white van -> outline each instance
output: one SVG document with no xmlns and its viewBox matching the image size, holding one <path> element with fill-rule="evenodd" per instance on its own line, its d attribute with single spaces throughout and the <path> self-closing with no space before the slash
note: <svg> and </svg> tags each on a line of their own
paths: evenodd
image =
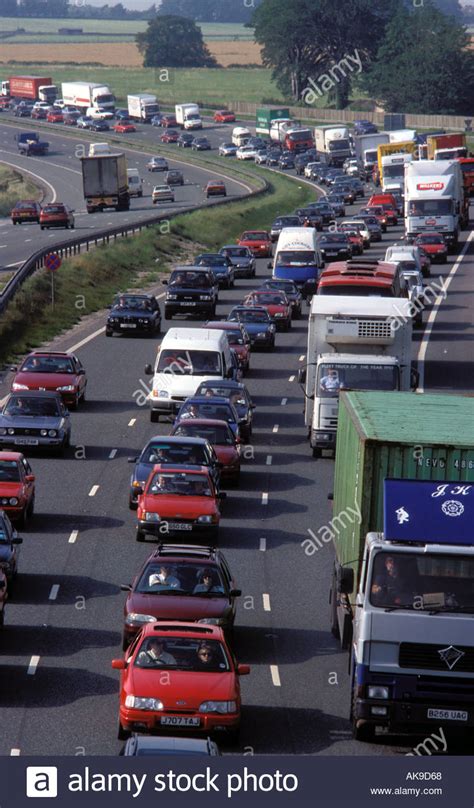
<svg viewBox="0 0 474 808">
<path fill-rule="evenodd" d="M 139 197 L 143 197 L 143 186 L 142 188 L 143 181 L 139 173 L 138 169 L 132 168 L 127 169 L 127 176 L 128 180 L 129 192 L 130 196 Z"/>
<path fill-rule="evenodd" d="M 316 229 L 309 227 L 288 227 L 281 230 L 278 240 L 273 263 L 273 277 L 277 279 L 292 280 L 301 290 L 303 294 L 307 297 L 315 293 L 321 269 L 325 266 L 321 253 Z M 271 262 L 268 268 L 272 268 Z"/>
<path fill-rule="evenodd" d="M 112 152 L 111 147 L 109 143 L 90 143 L 89 148 L 88 156 L 91 157 L 98 156 L 106 154 L 111 154 Z"/>
<path fill-rule="evenodd" d="M 232 132 L 232 143 L 239 147 L 244 146 L 251 137 L 252 136 L 250 131 L 248 128 L 240 127 L 235 127 Z"/>
<path fill-rule="evenodd" d="M 233 363 L 226 332 L 222 330 L 201 328 L 177 328 L 168 329 L 159 347 L 154 368 L 150 365 L 145 365 L 145 374 L 153 376 L 152 388 L 148 397 L 150 404 L 150 421 L 157 422 L 161 414 L 173 416 L 187 398 L 194 395 L 199 385 L 205 380 L 231 378 L 233 374 Z"/>
</svg>

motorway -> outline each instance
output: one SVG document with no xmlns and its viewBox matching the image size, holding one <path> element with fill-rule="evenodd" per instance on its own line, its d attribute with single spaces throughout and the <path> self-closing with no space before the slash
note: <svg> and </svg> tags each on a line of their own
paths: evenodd
<svg viewBox="0 0 474 808">
<path fill-rule="evenodd" d="M 118 677 L 109 660 L 121 655 L 122 608 L 125 597 L 118 586 L 129 582 L 154 546 L 135 543 L 133 514 L 128 508 L 129 455 L 135 455 L 153 434 L 168 434 L 169 424 L 150 424 L 148 409 L 136 405 L 146 380 L 142 367 L 156 355 L 156 341 L 131 337 L 105 339 L 102 329 L 105 315 L 102 311 L 51 343 L 51 348 L 75 350 L 89 373 L 88 400 L 72 417 L 74 445 L 65 459 L 34 456 L 30 459 L 37 478 L 36 514 L 25 531 L 18 579 L 6 612 L 6 624 L 1 639 L 0 691 L 1 755 L 117 755 L 121 745 L 117 739 Z M 245 380 L 257 406 L 252 446 L 247 448 L 240 488 L 229 491 L 224 510 L 219 543 L 243 592 L 237 615 L 235 642 L 237 658 L 252 666 L 251 675 L 242 680 L 244 710 L 240 747 L 225 752 L 253 754 L 398 755 L 408 753 L 414 740 L 382 735 L 373 745 L 352 741 L 349 720 L 349 683 L 346 658 L 328 629 L 328 591 L 333 555 L 329 544 L 309 558 L 301 547 L 309 528 L 315 532 L 333 516 L 326 495 L 333 490 L 333 459 L 312 460 L 302 417 L 303 399 L 295 376 L 306 355 L 306 322 L 296 321 L 290 334 L 278 334 L 275 353 L 254 353 L 251 372 Z M 474 250 L 472 240 L 462 262 L 451 256 L 449 264 L 433 267 L 433 276 L 453 274 L 446 301 L 438 311 L 428 344 L 420 331 L 414 339 L 414 357 L 424 358 L 424 390 L 472 392 Z M 221 292 L 217 317 L 222 317 L 270 272 L 260 260 L 257 281 L 238 280 L 234 290 Z M 367 254 L 376 258 L 403 233 L 401 226 L 392 229 Z M 448 744 L 448 754 L 474 752 Z M 195 325 L 192 321 L 174 320 L 164 326 Z M 0 385 L 0 399 L 8 390 L 8 376 Z M 163 286 L 155 289 L 162 300 Z"/>
</svg>

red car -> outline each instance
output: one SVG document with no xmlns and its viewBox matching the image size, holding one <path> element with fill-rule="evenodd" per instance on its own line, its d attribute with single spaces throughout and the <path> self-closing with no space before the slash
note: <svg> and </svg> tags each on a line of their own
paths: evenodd
<svg viewBox="0 0 474 808">
<path fill-rule="evenodd" d="M 214 113 L 214 121 L 217 123 L 228 123 L 235 122 L 236 118 L 235 113 L 229 110 L 219 110 Z"/>
<path fill-rule="evenodd" d="M 178 130 L 171 129 L 165 131 L 161 136 L 161 143 L 177 143 L 179 136 Z"/>
<path fill-rule="evenodd" d="M 230 346 L 236 353 L 239 365 L 244 374 L 248 372 L 250 367 L 250 357 L 251 353 L 250 344 L 250 338 L 245 329 L 243 323 L 224 321 L 210 321 L 206 323 L 205 328 L 210 329 L 216 329 L 225 331 Z"/>
<path fill-rule="evenodd" d="M 353 255 L 362 255 L 364 251 L 364 244 L 363 239 L 360 233 L 356 230 L 352 229 L 350 224 L 341 224 L 338 229 L 347 235 L 352 246 Z"/>
<path fill-rule="evenodd" d="M 160 622 L 146 625 L 126 652 L 124 659 L 112 659 L 112 668 L 121 671 L 118 737 L 123 740 L 133 732 L 190 732 L 207 735 L 222 731 L 233 743 L 238 741 L 241 715 L 241 697 L 239 677 L 250 673 L 250 666 L 238 664 L 226 642 L 222 629 L 217 626 L 167 622 Z M 166 682 L 163 686 L 163 674 Z"/>
<path fill-rule="evenodd" d="M 64 119 L 63 117 L 63 113 L 61 111 L 55 110 L 56 111 L 52 111 L 48 112 L 46 118 L 47 122 L 56 123 L 63 123 Z"/>
<path fill-rule="evenodd" d="M 236 608 L 236 599 L 241 593 L 231 573 L 225 557 L 219 549 L 195 545 L 161 544 L 158 548 L 149 556 L 130 585 L 122 585 L 121 590 L 128 592 L 124 608 L 123 650 L 125 650 L 144 625 L 157 620 L 178 620 L 215 623 L 230 633 L 234 624 Z"/>
<path fill-rule="evenodd" d="M 113 130 L 117 133 L 132 133 L 137 131 L 135 125 L 129 122 L 119 122 L 113 126 Z"/>
<path fill-rule="evenodd" d="M 74 410 L 80 401 L 85 401 L 86 395 L 87 379 L 85 371 L 80 361 L 75 355 L 62 352 L 35 351 L 28 355 L 19 368 L 14 366 L 10 369 L 16 372 L 12 385 L 12 392 L 19 392 L 25 390 L 43 390 L 59 392 L 65 405 Z"/>
<path fill-rule="evenodd" d="M 150 534 L 158 537 L 176 533 L 217 539 L 221 514 L 219 507 L 219 500 L 224 499 L 227 495 L 218 491 L 208 467 L 203 466 L 185 470 L 168 465 L 155 465 L 147 480 L 144 490 L 137 488 L 138 499 L 136 540 L 141 542 Z"/>
<path fill-rule="evenodd" d="M 272 244 L 270 236 L 268 232 L 259 230 L 260 231 L 245 231 L 237 241 L 237 245 L 248 247 L 256 257 L 272 257 Z"/>
<path fill-rule="evenodd" d="M 238 485 L 241 469 L 240 438 L 236 438 L 228 423 L 220 420 L 202 419 L 193 418 L 178 423 L 174 428 L 171 434 L 176 436 L 183 437 L 203 438 L 210 442 L 221 465 L 221 480 L 230 482 Z"/>
<path fill-rule="evenodd" d="M 41 211 L 40 218 L 40 225 L 41 229 L 48 229 L 52 227 L 63 227 L 66 229 L 75 229 L 75 221 L 73 213 L 73 210 L 63 203 L 56 202 L 44 205 Z"/>
<path fill-rule="evenodd" d="M 177 127 L 178 125 L 176 118 L 174 115 L 164 115 L 161 120 L 161 126 L 162 126 L 166 128 L 170 128 Z"/>
<path fill-rule="evenodd" d="M 39 203 L 33 200 L 26 200 L 24 201 L 18 201 L 15 205 L 11 212 L 11 220 L 14 225 L 23 223 L 24 222 L 33 222 L 40 223 L 41 207 Z"/>
<path fill-rule="evenodd" d="M 382 232 L 386 232 L 387 230 L 388 219 L 384 210 L 382 206 L 375 206 L 375 205 L 369 208 L 368 207 L 360 209 L 359 214 L 368 214 L 375 217 L 381 226 Z"/>
<path fill-rule="evenodd" d="M 224 182 L 219 180 L 211 180 L 206 184 L 205 190 L 206 198 L 209 198 L 211 196 L 222 196 L 226 197 L 227 193 L 226 186 Z"/>
<path fill-rule="evenodd" d="M 7 513 L 12 522 L 16 522 L 23 526 L 28 518 L 33 515 L 35 498 L 35 476 L 26 458 L 19 452 L 1 451 L 0 456 L 0 508 Z"/>
<path fill-rule="evenodd" d="M 421 248 L 429 257 L 433 263 L 437 262 L 444 263 L 447 261 L 448 251 L 446 242 L 444 236 L 439 233 L 432 232 L 428 233 L 424 233 L 416 237 L 413 244 Z"/>
<path fill-rule="evenodd" d="M 256 290 L 248 294 L 241 305 L 248 306 L 264 307 L 268 312 L 277 329 L 288 331 L 291 327 L 291 303 L 283 292 L 268 290 Z"/>
</svg>

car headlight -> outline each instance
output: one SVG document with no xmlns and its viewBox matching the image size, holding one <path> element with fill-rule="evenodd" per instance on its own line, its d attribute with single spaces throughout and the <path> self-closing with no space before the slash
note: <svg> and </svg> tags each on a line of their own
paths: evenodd
<svg viewBox="0 0 474 808">
<path fill-rule="evenodd" d="M 269 328 L 270 332 L 274 333 L 275 331 L 275 327 L 273 324 L 269 326 Z"/>
<path fill-rule="evenodd" d="M 146 481 L 141 481 L 135 480 L 132 482 L 132 486 L 135 487 L 139 487 L 144 488 Z"/>
<path fill-rule="evenodd" d="M 47 430 L 43 429 L 41 429 L 40 434 L 42 437 L 46 437 L 47 435 Z"/>
<path fill-rule="evenodd" d="M 0 428 L 0 435 L 2 435 L 2 436 L 7 434 L 7 432 L 6 428 Z"/>
<path fill-rule="evenodd" d="M 170 394 L 168 391 L 164 390 L 160 390 L 156 391 L 157 390 L 153 391 L 154 395 L 160 398 L 162 398 L 166 399 L 170 398 Z"/>
<path fill-rule="evenodd" d="M 199 713 L 216 713 L 223 714 L 232 713 L 237 711 L 237 706 L 236 701 L 206 701 L 201 704 L 199 708 Z"/>
<path fill-rule="evenodd" d="M 49 430 L 48 432 L 48 436 L 51 437 L 56 437 L 57 435 L 57 431 L 55 430 Z"/>
<path fill-rule="evenodd" d="M 158 513 L 152 512 L 145 512 L 144 517 L 145 515 L 145 520 L 151 522 L 159 522 L 160 520 L 160 516 Z"/>
<path fill-rule="evenodd" d="M 275 318 L 280 318 L 284 317 L 284 313 L 282 312 L 278 312 L 274 314 Z"/>
<path fill-rule="evenodd" d="M 139 697 L 131 695 L 127 695 L 125 702 L 125 706 L 129 708 L 140 710 L 159 711 L 164 709 L 164 705 L 159 699 L 144 697 Z"/>
<path fill-rule="evenodd" d="M 19 502 L 18 498 L 14 497 L 12 497 L 9 499 L 9 503 L 11 506 L 15 506 L 19 504 Z"/>
<path fill-rule="evenodd" d="M 17 383 L 13 383 L 12 386 L 12 390 L 27 390 L 29 389 L 27 385 Z"/>
<path fill-rule="evenodd" d="M 266 333 L 264 332 L 258 332 L 257 335 L 258 338 L 264 338 L 266 337 Z"/>
<path fill-rule="evenodd" d="M 156 617 L 150 615 L 138 613 L 129 613 L 125 620 L 125 624 L 131 626 L 139 625 L 150 622 L 156 622 Z"/>
<path fill-rule="evenodd" d="M 142 324 L 146 324 L 150 321 L 149 320 L 148 318 L 138 318 L 138 323 L 144 325 Z"/>
<path fill-rule="evenodd" d="M 215 521 L 215 517 L 211 515 L 202 515 L 198 517 L 197 522 L 201 524 L 211 524 Z"/>
<path fill-rule="evenodd" d="M 367 692 L 368 698 L 373 699 L 389 699 L 389 687 L 385 686 L 368 686 Z"/>
<path fill-rule="evenodd" d="M 177 296 L 176 294 L 172 294 L 168 293 L 166 297 L 167 300 L 177 300 Z"/>
<path fill-rule="evenodd" d="M 65 391 L 71 392 L 75 390 L 75 386 L 73 385 L 66 385 L 58 387 L 55 389 L 58 391 L 67 392 Z"/>
<path fill-rule="evenodd" d="M 210 295 L 208 294 L 202 294 L 204 295 L 200 295 L 199 298 L 200 301 L 205 301 L 210 299 Z"/>
<path fill-rule="evenodd" d="M 8 428 L 8 433 L 9 435 L 13 435 L 15 434 L 15 430 L 12 428 Z"/>
</svg>

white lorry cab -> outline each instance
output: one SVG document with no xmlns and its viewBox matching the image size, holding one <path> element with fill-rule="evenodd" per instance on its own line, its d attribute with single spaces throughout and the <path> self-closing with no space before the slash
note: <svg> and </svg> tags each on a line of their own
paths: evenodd
<svg viewBox="0 0 474 808">
<path fill-rule="evenodd" d="M 251 133 L 249 129 L 244 127 L 235 127 L 232 132 L 232 135 L 231 139 L 233 144 L 239 147 L 244 146 L 251 137 Z"/>
<path fill-rule="evenodd" d="M 277 279 L 293 280 L 305 296 L 309 297 L 315 293 L 321 269 L 324 267 L 324 261 L 321 254 L 317 232 L 315 228 L 307 227 L 291 227 L 282 229 L 278 239 L 273 265 L 269 263 L 268 267 L 273 269 L 273 277 Z"/>
<path fill-rule="evenodd" d="M 182 129 L 189 130 L 202 129 L 202 121 L 199 106 L 193 103 L 189 103 L 187 104 L 179 104 L 175 105 L 175 115 L 177 123 Z"/>
<path fill-rule="evenodd" d="M 150 411 L 150 420 L 157 423 L 161 414 L 170 416 L 175 414 L 187 397 L 194 395 L 199 385 L 207 379 L 220 379 L 231 378 L 233 374 L 233 362 L 226 332 L 218 329 L 194 328 L 177 328 L 168 329 L 159 347 L 154 367 L 145 365 L 145 374 L 153 376 L 151 391 L 149 395 Z"/>
<path fill-rule="evenodd" d="M 112 153 L 111 145 L 107 142 L 96 142 L 94 143 L 90 143 L 89 146 L 88 156 L 91 157 L 107 154 L 107 155 Z"/>
</svg>

